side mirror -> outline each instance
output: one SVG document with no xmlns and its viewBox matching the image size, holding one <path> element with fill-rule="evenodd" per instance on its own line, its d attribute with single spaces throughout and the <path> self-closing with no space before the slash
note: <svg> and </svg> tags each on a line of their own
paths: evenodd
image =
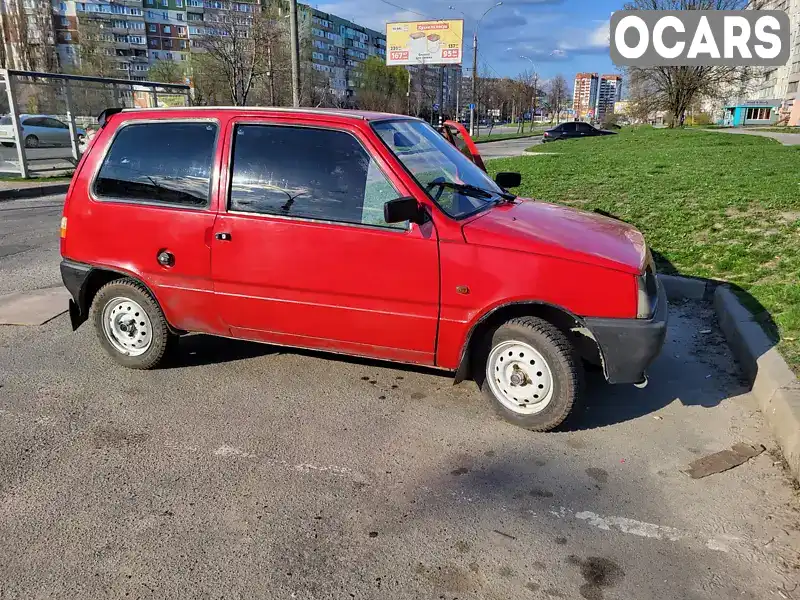
<svg viewBox="0 0 800 600">
<path fill-rule="evenodd" d="M 498 172 L 495 178 L 495 183 L 504 189 L 515 188 L 520 186 L 522 181 L 520 173 L 512 172 Z"/>
<path fill-rule="evenodd" d="M 407 221 L 414 223 L 421 224 L 424 222 L 425 213 L 415 198 L 411 197 L 402 197 L 384 203 L 384 221 L 389 224 L 394 223 L 401 223 Z"/>
</svg>

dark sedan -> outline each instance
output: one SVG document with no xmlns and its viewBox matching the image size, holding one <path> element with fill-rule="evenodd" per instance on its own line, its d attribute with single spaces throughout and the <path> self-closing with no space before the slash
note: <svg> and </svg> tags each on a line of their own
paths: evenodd
<svg viewBox="0 0 800 600">
<path fill-rule="evenodd" d="M 585 122 L 566 122 L 544 132 L 543 137 L 543 142 L 547 142 L 566 139 L 579 138 L 606 135 L 615 135 L 615 132 L 598 129 Z"/>
</svg>

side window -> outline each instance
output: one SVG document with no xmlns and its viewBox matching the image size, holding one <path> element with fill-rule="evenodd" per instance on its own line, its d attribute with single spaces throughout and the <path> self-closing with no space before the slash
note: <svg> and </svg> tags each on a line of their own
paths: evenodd
<svg viewBox="0 0 800 600">
<path fill-rule="evenodd" d="M 578 130 L 581 133 L 591 133 L 593 132 L 593 128 L 587 123 L 583 122 L 577 124 Z"/>
<path fill-rule="evenodd" d="M 259 125 L 238 125 L 235 131 L 229 208 L 233 211 L 249 212 L 406 229 L 406 224 L 386 224 L 383 218 L 384 203 L 401 196 L 356 138 L 349 133 L 331 130 L 298 127 Z"/>
<path fill-rule="evenodd" d="M 576 124 L 574 123 L 564 123 L 566 124 L 562 124 L 563 132 L 568 133 L 574 133 L 576 129 Z"/>
<path fill-rule="evenodd" d="M 34 118 L 29 118 L 22 121 L 22 125 L 30 127 L 39 127 L 43 125 L 43 119 L 38 117 L 32 117 Z"/>
<path fill-rule="evenodd" d="M 122 127 L 117 133 L 101 167 L 95 183 L 94 192 L 99 198 L 133 201 L 163 203 L 191 207 L 205 207 L 209 202 L 210 181 L 217 130 L 217 124 L 204 122 L 133 123 Z"/>
</svg>

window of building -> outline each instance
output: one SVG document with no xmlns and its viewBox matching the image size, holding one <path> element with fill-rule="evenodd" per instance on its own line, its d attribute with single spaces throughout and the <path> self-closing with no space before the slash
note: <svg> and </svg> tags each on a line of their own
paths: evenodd
<svg viewBox="0 0 800 600">
<path fill-rule="evenodd" d="M 210 123 L 180 123 L 170 122 L 133 124 L 119 130 L 101 167 L 94 186 L 94 192 L 99 198 L 137 202 L 151 202 L 190 207 L 203 207 L 208 205 L 210 186 L 210 176 L 218 126 Z"/>
<path fill-rule="evenodd" d="M 69 21 L 67 18 L 63 17 L 61 17 L 60 20 L 60 24 L 65 27 L 69 26 Z"/>
<path fill-rule="evenodd" d="M 176 18 L 178 21 L 182 21 L 183 19 L 183 13 L 176 13 Z"/>
<path fill-rule="evenodd" d="M 771 113 L 772 109 L 763 107 L 753 107 L 747 108 L 746 115 L 746 120 L 769 120 L 771 117 Z"/>
<path fill-rule="evenodd" d="M 182 36 L 186 35 L 186 28 L 182 26 L 181 26 L 177 28 L 178 35 Z"/>
<path fill-rule="evenodd" d="M 163 33 L 168 34 L 172 33 L 171 32 L 171 27 L 168 25 L 163 25 L 162 28 Z"/>
<path fill-rule="evenodd" d="M 155 24 L 149 24 L 148 29 L 151 33 L 156 33 L 158 30 L 158 26 Z"/>
<path fill-rule="evenodd" d="M 796 93 L 798 90 L 798 83 L 800 83 L 796 81 L 794 82 L 788 83 L 787 88 L 787 93 Z"/>
<path fill-rule="evenodd" d="M 231 211 L 248 212 L 405 229 L 407 224 L 386 224 L 383 219 L 383 205 L 388 201 L 396 198 L 400 195 L 356 138 L 345 132 L 319 129 L 254 125 L 241 125 L 236 127 L 232 171 L 232 182 L 229 202 Z"/>
<path fill-rule="evenodd" d="M 182 8 L 184 7 L 184 3 L 183 0 L 175 0 L 175 4 L 176 8 Z"/>
<path fill-rule="evenodd" d="M 71 33 L 69 32 L 64 32 L 63 35 L 63 40 L 66 41 L 71 41 L 72 39 Z"/>
</svg>

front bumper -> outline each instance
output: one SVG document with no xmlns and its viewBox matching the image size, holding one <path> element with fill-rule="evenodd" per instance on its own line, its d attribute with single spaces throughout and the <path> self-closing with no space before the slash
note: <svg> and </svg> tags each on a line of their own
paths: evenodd
<svg viewBox="0 0 800 600">
<path fill-rule="evenodd" d="M 645 378 L 645 372 L 661 351 L 666 337 L 668 314 L 667 298 L 663 287 L 659 282 L 656 309 L 651 319 L 584 318 L 584 322 L 598 343 L 602 356 L 605 375 L 609 383 L 641 383 Z"/>
</svg>

